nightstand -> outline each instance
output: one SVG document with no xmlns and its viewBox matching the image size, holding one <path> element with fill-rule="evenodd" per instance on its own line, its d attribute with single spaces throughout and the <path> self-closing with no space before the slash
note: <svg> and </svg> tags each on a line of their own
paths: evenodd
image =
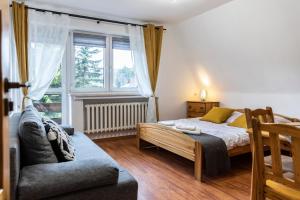
<svg viewBox="0 0 300 200">
<path fill-rule="evenodd" d="M 200 101 L 187 101 L 187 118 L 200 117 L 204 116 L 204 115 L 214 107 L 219 107 L 220 102 L 201 101 Z"/>
</svg>

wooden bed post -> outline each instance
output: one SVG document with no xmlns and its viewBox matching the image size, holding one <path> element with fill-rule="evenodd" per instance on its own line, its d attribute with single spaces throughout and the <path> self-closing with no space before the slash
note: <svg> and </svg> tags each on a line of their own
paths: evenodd
<svg viewBox="0 0 300 200">
<path fill-rule="evenodd" d="M 138 123 L 136 127 L 136 144 L 138 149 L 140 149 L 140 124 Z"/>
<path fill-rule="evenodd" d="M 195 143 L 195 153 L 194 170 L 194 174 L 195 178 L 201 182 L 203 181 L 203 179 L 202 174 L 203 176 L 202 169 L 202 149 L 201 145 L 197 140 Z"/>
</svg>

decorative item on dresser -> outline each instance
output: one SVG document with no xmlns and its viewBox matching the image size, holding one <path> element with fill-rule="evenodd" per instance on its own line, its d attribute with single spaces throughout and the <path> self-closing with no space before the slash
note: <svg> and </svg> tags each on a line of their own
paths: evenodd
<svg viewBox="0 0 300 200">
<path fill-rule="evenodd" d="M 219 102 L 201 101 L 187 101 L 187 117 L 190 118 L 197 117 L 201 117 L 203 116 L 214 107 L 219 107 Z"/>
</svg>

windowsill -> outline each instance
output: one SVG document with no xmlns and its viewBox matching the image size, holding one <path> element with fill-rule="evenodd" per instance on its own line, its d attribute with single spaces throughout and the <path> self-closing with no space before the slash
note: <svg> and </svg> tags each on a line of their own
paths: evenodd
<svg viewBox="0 0 300 200">
<path fill-rule="evenodd" d="M 74 92 L 70 94 L 74 99 L 75 100 L 95 99 L 112 99 L 129 98 L 145 98 L 139 94 L 140 93 L 134 92 L 119 92 L 101 93 L 90 93 Z"/>
</svg>

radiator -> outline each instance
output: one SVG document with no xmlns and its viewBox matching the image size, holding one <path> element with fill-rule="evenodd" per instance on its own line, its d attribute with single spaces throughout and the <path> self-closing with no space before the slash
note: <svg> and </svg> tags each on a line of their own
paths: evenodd
<svg viewBox="0 0 300 200">
<path fill-rule="evenodd" d="M 133 129 L 135 128 L 137 123 L 145 122 L 147 107 L 147 102 L 133 102 L 131 103 L 111 103 L 91 104 L 85 105 L 85 132 L 89 134 L 92 133 L 99 133 L 117 131 Z"/>
</svg>

